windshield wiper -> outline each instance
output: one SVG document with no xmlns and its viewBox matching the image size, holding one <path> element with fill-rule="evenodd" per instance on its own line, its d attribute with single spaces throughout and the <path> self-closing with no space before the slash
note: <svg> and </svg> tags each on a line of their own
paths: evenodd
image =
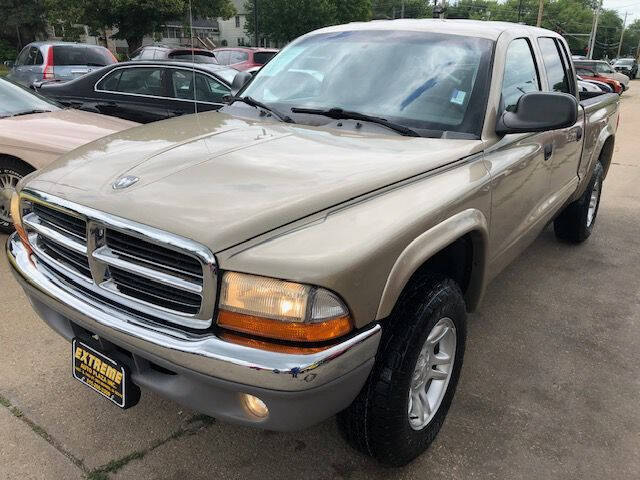
<svg viewBox="0 0 640 480">
<path fill-rule="evenodd" d="M 397 132 L 405 136 L 420 137 L 419 133 L 412 129 L 400 124 L 392 122 L 380 117 L 364 114 L 359 112 L 344 110 L 341 108 L 319 109 L 307 108 L 300 108 L 294 107 L 290 109 L 293 113 L 312 114 L 323 115 L 336 120 L 343 119 L 347 119 L 363 121 L 375 123 L 381 125 Z"/>
<path fill-rule="evenodd" d="M 25 115 L 41 113 L 46 113 L 51 112 L 51 110 L 41 109 L 31 109 L 33 110 L 29 110 L 20 112 L 10 115 L 12 117 Z"/>
<path fill-rule="evenodd" d="M 253 107 L 263 110 L 272 114 L 276 117 L 283 122 L 288 123 L 295 123 L 292 118 L 285 114 L 281 113 L 275 109 L 263 103 L 256 100 L 249 96 L 239 97 L 235 96 L 230 98 L 228 104 L 231 105 L 236 102 L 241 102 Z"/>
</svg>

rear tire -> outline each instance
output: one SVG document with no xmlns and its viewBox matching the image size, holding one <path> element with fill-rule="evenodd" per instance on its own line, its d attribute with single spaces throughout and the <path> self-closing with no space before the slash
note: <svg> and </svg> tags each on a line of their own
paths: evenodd
<svg viewBox="0 0 640 480">
<path fill-rule="evenodd" d="M 10 217 L 10 203 L 11 195 L 15 188 L 19 180 L 34 170 L 31 166 L 17 159 L 10 157 L 0 156 L 0 232 L 5 233 L 13 233 L 13 222 Z"/>
<path fill-rule="evenodd" d="M 601 196 L 604 170 L 601 163 L 597 162 L 590 181 L 584 193 L 579 199 L 568 205 L 554 221 L 554 230 L 557 238 L 566 241 L 573 243 L 583 243 L 591 234 L 595 225 Z"/>
<path fill-rule="evenodd" d="M 338 415 L 338 425 L 344 437 L 355 449 L 372 456 L 382 463 L 391 466 L 402 466 L 412 461 L 427 449 L 441 428 L 455 392 L 463 360 L 466 335 L 466 312 L 464 300 L 459 287 L 453 280 L 438 276 L 432 276 L 415 284 L 402 298 L 383 328 L 383 339 L 370 377 L 352 405 Z"/>
</svg>

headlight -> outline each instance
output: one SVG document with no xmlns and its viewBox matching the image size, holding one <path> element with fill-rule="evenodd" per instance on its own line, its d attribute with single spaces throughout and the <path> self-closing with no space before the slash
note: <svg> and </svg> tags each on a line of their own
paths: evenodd
<svg viewBox="0 0 640 480">
<path fill-rule="evenodd" d="M 227 272 L 223 275 L 217 325 L 227 329 L 252 335 L 274 339 L 304 342 L 316 342 L 330 340 L 341 336 L 352 330 L 352 324 L 348 309 L 336 294 L 322 288 L 258 276 L 231 272 Z"/>
<path fill-rule="evenodd" d="M 11 198 L 10 213 L 15 229 L 21 241 L 29 253 L 30 255 L 32 252 L 28 239 L 28 235 L 24 229 L 22 222 L 22 211 L 20 201 L 20 197 L 18 193 L 14 191 Z"/>
</svg>

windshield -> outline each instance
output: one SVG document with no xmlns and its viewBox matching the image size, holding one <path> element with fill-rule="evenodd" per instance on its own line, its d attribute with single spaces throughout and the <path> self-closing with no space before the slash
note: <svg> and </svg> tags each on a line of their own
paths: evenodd
<svg viewBox="0 0 640 480">
<path fill-rule="evenodd" d="M 28 89 L 20 86 L 4 79 L 0 79 L 0 118 L 5 117 L 33 112 L 51 111 L 60 110 L 56 103 L 43 97 Z"/>
<path fill-rule="evenodd" d="M 620 59 L 622 60 L 618 60 L 613 64 L 616 65 L 621 65 L 628 66 L 633 65 L 634 61 L 633 59 Z"/>
<path fill-rule="evenodd" d="M 488 90 L 493 42 L 485 39 L 427 32 L 385 31 L 347 31 L 307 36 L 289 45 L 263 67 L 242 94 L 274 107 L 289 115 L 292 108 L 330 109 L 335 108 L 381 117 L 398 124 L 412 128 L 422 134 L 428 130 L 430 136 L 438 136 L 447 131 L 466 133 L 478 138 L 482 128 Z M 303 116 L 295 116 L 295 122 L 303 123 Z"/>
</svg>

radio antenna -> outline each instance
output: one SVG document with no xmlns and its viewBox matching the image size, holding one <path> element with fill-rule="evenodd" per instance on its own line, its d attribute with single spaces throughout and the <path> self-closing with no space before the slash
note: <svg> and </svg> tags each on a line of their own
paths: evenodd
<svg viewBox="0 0 640 480">
<path fill-rule="evenodd" d="M 195 63 L 194 40 L 193 21 L 192 6 L 192 2 L 193 1 L 189 0 L 189 9 L 190 31 L 190 41 L 191 45 L 192 65 L 193 96 L 194 104 L 194 112 L 197 116 L 198 112 L 197 105 L 197 91 L 196 78 Z"/>
</svg>

